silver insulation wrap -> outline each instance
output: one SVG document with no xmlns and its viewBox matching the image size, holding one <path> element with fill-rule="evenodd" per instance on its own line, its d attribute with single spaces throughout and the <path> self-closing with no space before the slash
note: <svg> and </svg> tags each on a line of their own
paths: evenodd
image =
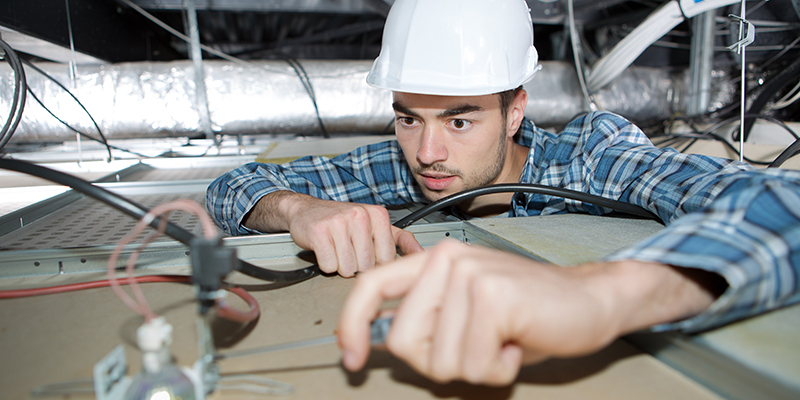
<svg viewBox="0 0 800 400">
<path fill-rule="evenodd" d="M 109 139 L 202 136 L 196 102 L 191 60 L 162 63 L 148 62 L 90 66 L 79 66 L 76 80 L 71 83 L 66 64 L 42 63 L 37 65 L 64 85 L 83 103 Z M 295 71 L 284 61 L 257 61 L 245 66 L 224 61 L 205 61 L 204 66 L 208 102 L 213 132 L 224 134 L 297 133 L 307 135 L 321 134 L 312 100 Z M 368 86 L 365 81 L 372 61 L 355 61 L 303 60 L 302 65 L 311 83 L 322 120 L 329 133 L 383 133 L 393 119 L 391 93 Z M 600 108 L 619 113 L 634 121 L 667 118 L 675 112 L 685 109 L 686 71 L 671 73 L 664 69 L 635 68 L 627 71 L 605 89 L 594 95 Z M 579 113 L 586 110 L 573 65 L 567 63 L 546 61 L 534 79 L 525 85 L 530 99 L 525 113 L 539 125 L 546 127 L 563 125 Z M 55 84 L 32 69 L 26 68 L 29 89 L 57 116 L 79 130 L 96 137 L 96 131 L 90 119 L 71 97 Z M 29 95 L 22 121 L 11 142 L 36 142 L 74 140 L 76 135 L 52 116 Z M 14 76 L 7 64 L 1 64 L 0 72 L 0 119 L 8 114 L 14 89 Z"/>
</svg>

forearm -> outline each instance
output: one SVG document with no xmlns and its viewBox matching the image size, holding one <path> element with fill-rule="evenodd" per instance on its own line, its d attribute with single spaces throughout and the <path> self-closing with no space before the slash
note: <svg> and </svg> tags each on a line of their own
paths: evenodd
<svg viewBox="0 0 800 400">
<path fill-rule="evenodd" d="M 249 229 L 261 232 L 289 232 L 291 216 L 301 204 L 307 202 L 310 196 L 285 190 L 281 190 L 263 196 L 243 219 L 242 224 Z"/>
<path fill-rule="evenodd" d="M 206 202 L 207 208 L 219 226 L 227 233 L 233 235 L 241 235 L 252 234 L 261 232 L 248 229 L 243 222 L 246 216 L 250 214 L 256 206 L 258 200 L 271 193 L 281 190 L 291 190 L 292 182 L 288 181 L 280 172 L 280 167 L 275 165 L 255 163 L 248 163 L 225 174 L 216 179 L 209 185 L 206 195 Z"/>
<path fill-rule="evenodd" d="M 759 172 L 737 182 L 700 212 L 691 213 L 675 221 L 657 234 L 611 256 L 608 260 L 625 260 L 632 259 L 668 264 L 687 270 L 703 270 L 725 279 L 727 288 L 713 305 L 697 316 L 672 323 L 652 327 L 653 331 L 677 330 L 692 332 L 709 329 L 800 301 L 800 291 L 797 279 L 800 274 L 800 209 L 795 205 L 800 204 L 800 177 L 795 171 L 772 171 Z"/>
<path fill-rule="evenodd" d="M 262 196 L 255 205 L 242 219 L 242 225 L 251 230 L 268 233 L 275 232 L 288 231 L 288 225 L 285 218 L 278 215 L 279 206 L 281 199 L 289 196 L 293 193 L 289 191 L 278 191 Z"/>
<path fill-rule="evenodd" d="M 653 326 L 689 318 L 706 310 L 727 287 L 723 278 L 704 271 L 683 269 L 657 263 L 629 260 L 607 263 L 589 264 L 580 267 L 593 276 L 590 287 L 594 289 L 598 297 L 602 298 L 610 311 L 611 337 L 616 337 Z"/>
</svg>

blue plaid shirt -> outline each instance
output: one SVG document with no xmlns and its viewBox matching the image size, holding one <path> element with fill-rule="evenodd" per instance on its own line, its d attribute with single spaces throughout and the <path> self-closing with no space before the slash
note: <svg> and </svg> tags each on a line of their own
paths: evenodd
<svg viewBox="0 0 800 400">
<path fill-rule="evenodd" d="M 604 112 L 595 112 L 576 118 L 559 135 L 544 131 L 525 118 L 516 140 L 531 149 L 518 182 L 541 184 L 581 191 L 642 206 L 659 215 L 668 225 L 665 229 L 637 244 L 609 256 L 608 260 L 635 259 L 710 271 L 725 277 L 729 287 L 708 310 L 690 319 L 654 327 L 654 331 L 676 329 L 689 332 L 703 330 L 800 301 L 800 172 L 784 170 L 757 170 L 748 164 L 706 156 L 683 154 L 671 149 L 659 149 L 653 146 L 641 130 L 620 116 Z M 233 235 L 257 233 L 242 226 L 242 219 L 263 195 L 280 190 L 291 190 L 324 199 L 385 205 L 397 205 L 426 202 L 408 167 L 396 140 L 362 147 L 332 159 L 312 156 L 281 165 L 250 163 L 232 171 L 214 181 L 207 190 L 207 206 L 224 231 Z M 537 194 L 515 194 L 508 216 L 527 216 L 579 212 L 601 215 L 611 210 L 578 201 Z"/>
</svg>

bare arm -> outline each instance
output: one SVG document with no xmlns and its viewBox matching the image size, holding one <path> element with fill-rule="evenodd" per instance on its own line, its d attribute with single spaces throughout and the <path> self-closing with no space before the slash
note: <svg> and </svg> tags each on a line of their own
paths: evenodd
<svg viewBox="0 0 800 400">
<path fill-rule="evenodd" d="M 297 245 L 305 249 L 314 251 L 320 268 L 325 272 L 331 273 L 336 272 L 345 277 L 353 276 L 355 272 L 367 270 L 378 264 L 383 264 L 394 260 L 396 255 L 396 246 L 408 254 L 423 250 L 411 233 L 390 225 L 388 211 L 381 206 L 323 200 L 303 194 L 287 191 L 278 191 L 262 197 L 245 217 L 243 223 L 246 227 L 263 232 L 288 231 Z"/>
<path fill-rule="evenodd" d="M 717 292 L 674 268 L 660 264 L 631 261 L 589 264 L 567 268 L 557 267 L 495 250 L 447 241 L 424 253 L 403 258 L 395 263 L 359 276 L 342 312 L 338 329 L 344 364 L 350 371 L 362 368 L 369 353 L 369 322 L 374 319 L 383 300 L 402 297 L 387 342 L 388 349 L 422 374 L 441 382 L 459 379 L 475 383 L 502 385 L 514 380 L 522 363 L 538 362 L 551 357 L 574 357 L 598 351 L 623 334 L 664 322 L 684 318 L 699 313 L 713 302 Z"/>
<path fill-rule="evenodd" d="M 242 224 L 248 228 L 262 232 L 285 232 L 289 231 L 289 225 L 286 216 L 288 209 L 294 199 L 301 199 L 309 196 L 289 191 L 278 191 L 269 194 L 261 198 L 247 215 L 243 219 Z"/>
</svg>

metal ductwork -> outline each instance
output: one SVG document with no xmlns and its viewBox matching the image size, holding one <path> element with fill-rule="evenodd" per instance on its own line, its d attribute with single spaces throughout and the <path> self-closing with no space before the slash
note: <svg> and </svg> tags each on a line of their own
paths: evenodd
<svg viewBox="0 0 800 400">
<path fill-rule="evenodd" d="M 202 136 L 195 100 L 195 88 L 190 60 L 160 63 L 144 62 L 79 67 L 75 81 L 71 83 L 66 64 L 42 63 L 37 65 L 72 91 L 92 115 L 109 139 L 164 137 Z M 283 61 L 255 61 L 246 66 L 220 61 L 206 61 L 204 65 L 208 102 L 213 131 L 220 134 L 293 133 L 315 135 L 321 132 L 312 101 L 295 70 Z M 364 80 L 371 66 L 371 61 L 304 61 L 302 65 L 313 87 L 320 115 L 327 130 L 332 133 L 376 133 L 385 131 L 393 118 L 390 93 L 369 87 Z M 639 67 L 627 71 L 606 88 L 595 94 L 594 99 L 601 108 L 621 114 L 636 122 L 667 118 L 676 112 L 685 110 L 687 79 L 687 71 L 671 72 L 665 69 Z M 545 60 L 543 70 L 528 84 L 529 102 L 526 114 L 541 126 L 561 126 L 586 108 L 573 65 Z M 86 114 L 66 92 L 45 77 L 29 69 L 27 75 L 30 88 L 48 109 L 64 121 L 88 134 L 97 135 L 94 126 Z M 71 141 L 76 135 L 52 116 L 29 96 L 22 121 L 11 142 Z M 0 69 L 0 111 L 9 109 L 13 92 L 13 72 L 4 64 Z M 711 104 L 727 104 L 734 91 L 716 85 Z"/>
</svg>

